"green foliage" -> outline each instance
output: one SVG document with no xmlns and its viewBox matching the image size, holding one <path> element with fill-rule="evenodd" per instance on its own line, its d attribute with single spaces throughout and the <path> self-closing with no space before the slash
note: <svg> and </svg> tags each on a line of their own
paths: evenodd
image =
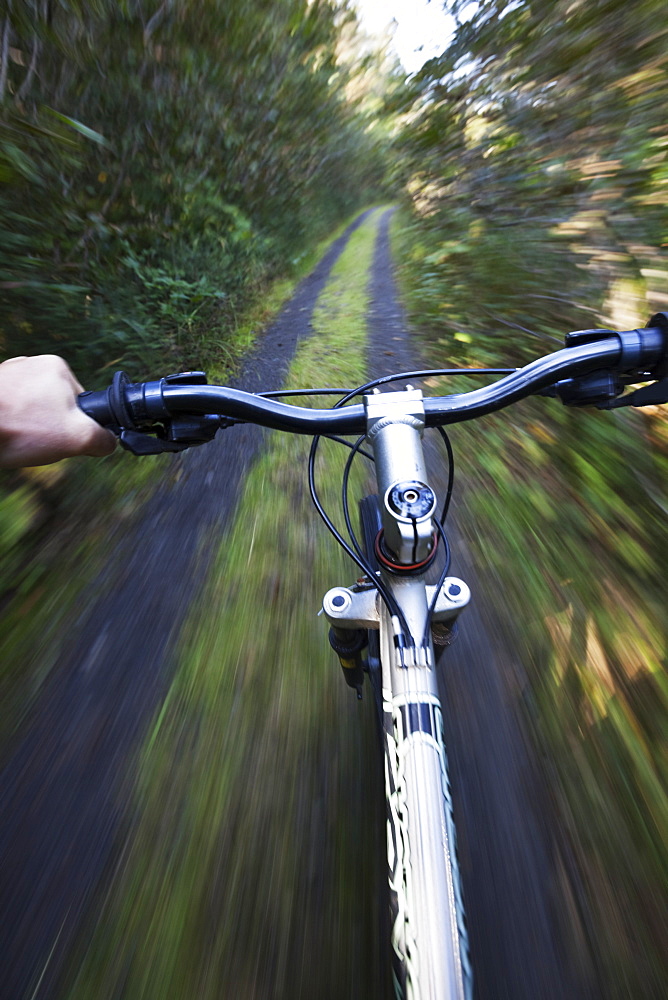
<svg viewBox="0 0 668 1000">
<path fill-rule="evenodd" d="M 183 466 L 171 456 L 161 455 L 134 461 L 119 449 L 105 460 L 74 459 L 41 468 L 4 473 L 0 481 L 0 593 L 4 609 L 0 625 L 0 699 L 5 709 L 0 720 L 0 759 L 19 737 L 27 713 L 41 693 L 41 684 L 57 664 L 77 607 L 83 606 L 92 581 L 103 576 L 109 557 L 109 548 L 125 530 L 128 518 L 135 517 L 156 489 L 179 480 Z M 255 331 L 274 318 L 301 278 L 308 273 L 351 220 L 347 220 L 299 261 L 293 276 L 272 282 L 268 294 L 236 319 L 238 343 L 251 344 Z M 230 363 L 226 342 L 220 344 L 209 374 L 213 381 L 222 381 Z M 213 350 L 209 336 L 203 348 Z"/>
<path fill-rule="evenodd" d="M 445 326 L 466 316 L 482 334 L 490 311 L 505 320 L 551 333 L 557 325 L 589 326 L 598 311 L 609 324 L 621 310 L 610 293 L 615 281 L 643 275 L 647 301 L 634 303 L 638 323 L 664 304 L 668 289 L 663 248 L 668 230 L 666 101 L 668 84 L 661 2 L 646 0 L 634 5 L 634 18 L 628 19 L 628 5 L 618 0 L 595 3 L 512 4 L 489 1 L 478 5 L 472 19 L 461 26 L 451 47 L 438 59 L 430 61 L 393 104 L 409 114 L 397 144 L 412 206 L 433 238 L 426 253 L 438 252 L 443 242 L 460 245 L 459 255 L 445 254 L 432 270 L 447 287 L 454 283 L 455 317 L 446 311 L 439 320 Z M 468 275 L 485 277 L 473 289 Z"/>
<path fill-rule="evenodd" d="M 496 417 L 458 427 L 452 437 L 456 455 L 471 456 L 461 477 L 464 497 L 458 508 L 458 524 L 470 539 L 492 607 L 503 592 L 503 613 L 513 647 L 522 650 L 532 692 L 530 722 L 540 743 L 548 742 L 558 769 L 555 793 L 583 881 L 576 889 L 607 996 L 660 995 L 667 975 L 657 916 L 661 904 L 657 886 L 666 884 L 666 856 L 659 849 L 668 829 L 667 776 L 663 741 L 668 715 L 668 683 L 665 670 L 666 631 L 664 602 L 667 543 L 668 441 L 664 415 L 613 414 L 565 410 L 552 401 L 537 400 L 518 405 Z M 428 345 L 432 364 L 495 365 L 537 354 L 550 344 L 516 347 L 494 331 L 463 338 L 442 333 Z M 424 283 L 417 282 L 409 296 L 415 320 L 420 321 Z M 402 254 L 408 259 L 419 229 L 413 224 L 401 233 Z M 403 277 L 407 284 L 423 259 L 424 247 L 418 242 Z M 471 288 L 482 288 L 481 275 L 471 257 Z M 502 297 L 504 316 L 521 316 L 511 311 L 512 294 Z M 470 381 L 462 376 L 448 391 L 471 389 Z M 552 252 L 535 245 L 543 262 Z M 472 314 L 471 328 L 476 329 L 480 318 Z"/>
<path fill-rule="evenodd" d="M 190 0 L 177 4 L 145 0 L 84 3 L 31 1 L 10 7 L 0 21 L 0 347 L 6 353 L 63 352 L 85 378 L 111 362 L 157 371 L 167 365 L 202 365 L 230 340 L 234 317 L 268 276 L 289 270 L 292 260 L 382 186 L 378 138 L 368 130 L 369 116 L 350 102 L 346 91 L 353 71 L 338 56 L 340 32 L 352 17 L 327 0 L 232 3 L 227 0 Z"/>
<path fill-rule="evenodd" d="M 595 311 L 588 304 L 600 302 L 602 290 L 589 274 L 580 273 L 577 256 L 571 253 L 564 238 L 547 236 L 537 225 L 498 227 L 472 217 L 468 211 L 452 211 L 423 219 L 405 218 L 405 251 L 399 258 L 407 279 L 409 299 L 413 310 L 419 314 L 421 326 L 442 343 L 452 357 L 465 356 L 461 346 L 474 337 L 476 346 L 475 359 L 493 355 L 495 364 L 525 363 L 541 351 L 553 350 L 562 344 L 565 330 L 589 325 L 587 313 Z M 572 299 L 570 289 L 577 289 L 578 302 Z"/>
<path fill-rule="evenodd" d="M 408 112 L 397 145 L 411 213 L 404 221 L 398 254 L 412 314 L 428 331 L 434 363 L 516 365 L 561 345 L 567 330 L 597 326 L 632 328 L 668 305 L 668 276 L 664 251 L 668 226 L 666 98 L 668 93 L 664 5 L 658 0 L 641 0 L 630 9 L 622 0 L 540 3 L 487 0 L 469 8 L 449 50 L 426 66 L 394 99 L 395 109 Z M 462 523 L 477 545 L 492 600 L 501 586 L 514 644 L 523 643 L 532 691 L 532 718 L 540 741 L 549 741 L 558 771 L 555 788 L 582 880 L 575 888 L 607 996 L 663 995 L 668 974 L 660 932 L 660 885 L 666 885 L 666 858 L 658 848 L 668 832 L 665 759 L 660 750 L 668 716 L 665 612 L 660 595 L 665 592 L 668 445 L 665 414 L 601 414 L 569 411 L 539 400 L 457 431 L 458 452 L 478 456 L 466 470 L 466 502 L 460 509 Z"/>
<path fill-rule="evenodd" d="M 0 587 L 3 593 L 15 585 L 21 566 L 20 552 L 17 547 L 26 534 L 31 530 L 37 518 L 38 506 L 34 493 L 26 483 L 15 489 L 0 492 Z"/>
</svg>

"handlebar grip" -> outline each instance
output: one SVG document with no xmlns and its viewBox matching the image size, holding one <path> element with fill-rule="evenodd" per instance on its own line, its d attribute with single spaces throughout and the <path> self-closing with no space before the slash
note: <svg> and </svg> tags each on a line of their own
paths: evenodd
<svg viewBox="0 0 668 1000">
<path fill-rule="evenodd" d="M 110 409 L 108 395 L 110 390 L 106 389 L 97 391 L 87 391 L 79 394 L 77 401 L 79 408 L 88 416 L 103 426 L 108 427 L 115 423 Z"/>
<path fill-rule="evenodd" d="M 659 363 L 655 369 L 655 374 L 657 378 L 664 378 L 668 373 L 668 312 L 658 312 L 651 317 L 647 324 L 647 327 L 656 329 L 662 342 L 662 353 Z"/>
<path fill-rule="evenodd" d="M 113 429 L 123 428 L 137 430 L 151 422 L 169 420 L 175 415 L 166 404 L 163 393 L 164 388 L 179 386 L 193 387 L 207 384 L 206 373 L 198 371 L 173 374 L 154 381 L 132 383 L 124 371 L 116 371 L 111 384 L 106 390 L 84 392 L 78 396 L 78 404 L 85 413 L 104 426 Z"/>
<path fill-rule="evenodd" d="M 638 375 L 647 371 L 655 378 L 663 378 L 668 368 L 668 313 L 658 313 L 653 315 L 645 327 L 621 332 L 607 329 L 592 329 L 575 331 L 566 335 L 565 342 L 567 348 L 575 348 L 607 342 L 611 343 L 616 340 L 620 348 L 618 358 L 612 363 L 601 367 L 620 375 Z"/>
<path fill-rule="evenodd" d="M 174 412 L 166 403 L 162 390 L 168 387 L 207 385 L 206 373 L 200 372 L 179 373 L 155 381 L 132 383 L 124 372 L 117 370 L 110 385 L 106 390 L 85 392 L 78 395 L 77 403 L 84 413 L 117 435 L 122 446 L 137 455 L 159 454 L 165 452 L 176 452 L 210 441 L 221 426 L 227 426 L 217 414 Z"/>
<path fill-rule="evenodd" d="M 118 370 L 114 375 L 110 386 L 105 390 L 81 394 L 78 399 L 79 405 L 85 412 L 99 423 L 117 433 L 120 428 L 137 428 L 135 423 L 128 397 L 128 389 L 133 386 L 126 373 Z"/>
</svg>

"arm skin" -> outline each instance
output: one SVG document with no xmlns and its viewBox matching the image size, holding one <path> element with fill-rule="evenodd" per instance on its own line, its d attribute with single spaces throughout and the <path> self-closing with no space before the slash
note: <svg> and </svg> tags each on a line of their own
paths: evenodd
<svg viewBox="0 0 668 1000">
<path fill-rule="evenodd" d="M 64 360 L 54 355 L 43 355 L 32 357 L 16 357 L 0 364 L 0 468 L 9 469 L 48 464 L 65 458 L 82 455 L 100 457 L 110 454 L 116 445 L 116 437 L 83 413 L 77 405 L 77 395 L 84 390 Z"/>
</svg>

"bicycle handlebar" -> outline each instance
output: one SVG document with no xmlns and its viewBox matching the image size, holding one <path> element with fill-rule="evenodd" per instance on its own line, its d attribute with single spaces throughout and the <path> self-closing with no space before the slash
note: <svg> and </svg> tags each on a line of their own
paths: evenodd
<svg viewBox="0 0 668 1000">
<path fill-rule="evenodd" d="M 123 444 L 141 454 L 167 450 L 176 451 L 211 439 L 218 428 L 241 420 L 280 430 L 306 435 L 363 434 L 366 428 L 365 408 L 359 403 L 332 409 L 313 409 L 287 404 L 228 387 L 208 385 L 204 373 L 185 373 L 142 383 L 131 383 L 125 374 L 119 371 L 108 389 L 81 394 L 78 405 L 93 419 L 119 433 Z M 668 312 L 654 315 L 645 328 L 629 331 L 589 330 L 568 334 L 565 348 L 541 358 L 490 385 L 464 393 L 424 399 L 426 426 L 441 426 L 482 416 L 549 387 L 569 405 L 593 404 L 600 407 L 622 405 L 631 397 L 616 398 L 630 382 L 668 379 Z M 155 431 L 155 425 L 170 425 L 166 438 L 143 447 L 140 439 Z"/>
</svg>

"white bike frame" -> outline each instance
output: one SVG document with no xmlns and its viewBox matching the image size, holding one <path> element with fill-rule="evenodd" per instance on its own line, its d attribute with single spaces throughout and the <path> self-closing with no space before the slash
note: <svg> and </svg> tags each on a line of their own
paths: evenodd
<svg viewBox="0 0 668 1000">
<path fill-rule="evenodd" d="M 403 573 L 381 568 L 382 579 L 395 598 L 415 644 L 397 642 L 401 627 L 398 617 L 392 616 L 375 589 L 333 588 L 325 597 L 322 608 L 333 627 L 379 629 L 382 697 L 382 729 L 386 782 L 388 853 L 394 981 L 396 997 L 414 1000 L 471 1000 L 471 975 L 456 852 L 456 844 L 433 647 L 426 620 L 436 587 L 427 585 L 424 573 Z M 421 391 L 411 390 L 366 396 L 367 441 L 373 449 L 384 534 L 392 537 L 395 552 L 404 542 L 412 552 L 429 553 L 434 537 L 431 510 L 419 518 L 404 517 L 393 509 L 389 497 L 394 486 L 411 482 L 424 485 L 429 495 L 421 441 L 424 424 L 424 410 Z M 471 595 L 463 580 L 447 577 L 436 600 L 433 619 L 452 623 Z"/>
</svg>

